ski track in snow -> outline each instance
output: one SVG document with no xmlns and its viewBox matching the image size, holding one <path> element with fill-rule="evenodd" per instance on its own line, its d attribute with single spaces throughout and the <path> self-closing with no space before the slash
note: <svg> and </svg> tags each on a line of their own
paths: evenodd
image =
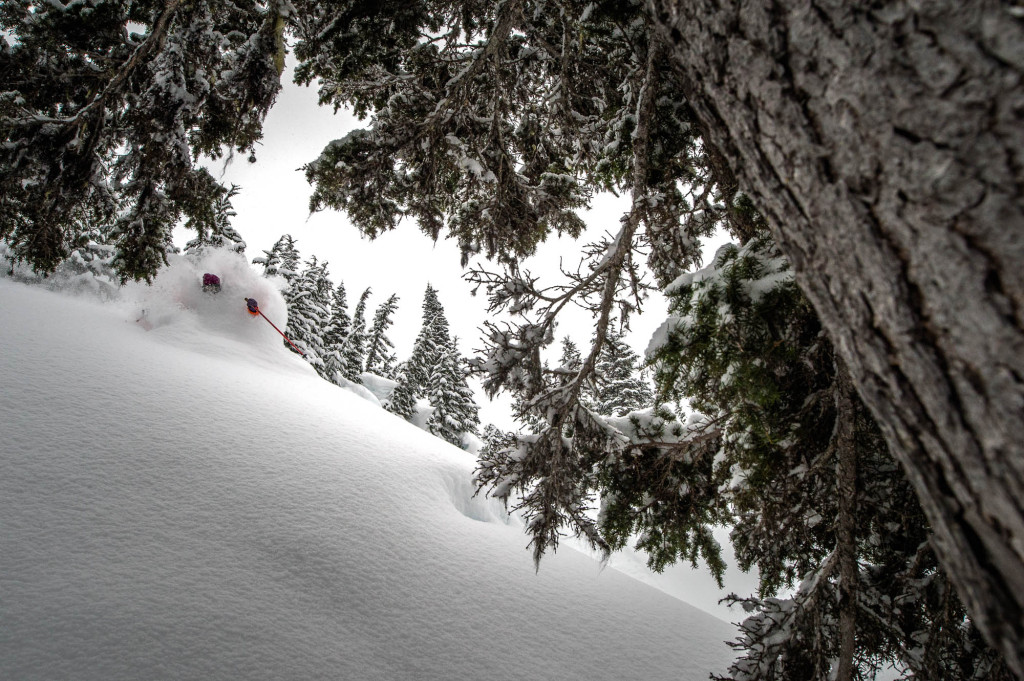
<svg viewBox="0 0 1024 681">
<path fill-rule="evenodd" d="M 315 375 L 308 365 L 284 349 L 270 325 L 245 313 L 242 296 L 256 289 L 262 308 L 283 329 L 284 301 L 265 281 L 239 269 L 216 298 L 194 294 L 190 269 L 168 277 L 155 288 L 135 287 L 119 302 L 102 304 L 0 279 L 0 620 L 0 680 L 202 679 L 489 679 L 700 679 L 725 670 L 733 655 L 723 642 L 736 634 L 728 624 L 569 549 L 546 558 L 535 574 L 522 529 L 492 500 L 472 496 L 472 457 Z M 148 332 L 134 322 L 143 304 L 155 326 Z"/>
</svg>

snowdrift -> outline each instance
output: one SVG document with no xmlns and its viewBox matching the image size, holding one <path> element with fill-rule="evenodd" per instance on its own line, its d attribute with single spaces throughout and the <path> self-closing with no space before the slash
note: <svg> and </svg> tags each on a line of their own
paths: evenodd
<svg viewBox="0 0 1024 681">
<path fill-rule="evenodd" d="M 269 325 L 246 314 L 242 297 L 253 295 L 283 329 L 284 303 L 272 285 L 226 256 L 218 270 L 225 288 L 215 297 L 197 293 L 201 269 L 178 262 L 154 287 L 133 287 L 117 303 L 70 297 L 0 278 L 0 529 L 0 678 L 13 680 L 222 679 L 416 679 L 700 679 L 726 668 L 732 656 L 723 642 L 735 635 L 728 624 L 567 548 L 534 571 L 521 529 L 491 500 L 472 497 L 472 457 L 344 390 L 320 380 L 306 363 L 285 350 Z M 149 331 L 137 322 L 145 308 Z"/>
</svg>

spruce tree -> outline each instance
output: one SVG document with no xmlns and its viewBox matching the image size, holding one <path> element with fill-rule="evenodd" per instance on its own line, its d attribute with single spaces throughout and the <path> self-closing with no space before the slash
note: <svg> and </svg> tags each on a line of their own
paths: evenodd
<svg viewBox="0 0 1024 681">
<path fill-rule="evenodd" d="M 425 396 L 432 368 L 437 364 L 440 352 L 435 339 L 435 332 L 433 326 L 433 317 L 423 325 L 414 342 L 410 357 L 403 363 L 400 375 L 400 380 L 406 383 L 414 396 L 418 398 Z"/>
<path fill-rule="evenodd" d="M 230 188 L 220 188 L 216 193 L 216 199 L 202 216 L 189 218 L 184 227 L 194 230 L 197 236 L 186 244 L 184 252 L 199 255 L 208 249 L 227 248 L 242 255 L 247 245 L 231 224 L 231 220 L 236 214 L 230 200 L 238 194 L 240 187 L 231 184 Z"/>
<path fill-rule="evenodd" d="M 421 328 L 414 342 L 410 356 L 403 364 L 400 379 L 407 384 L 415 397 L 426 397 L 431 373 L 434 367 L 438 365 L 445 348 L 450 345 L 449 325 L 435 289 L 428 283 L 425 291 L 422 312 Z"/>
<path fill-rule="evenodd" d="M 640 374 L 640 358 L 626 343 L 623 334 L 613 329 L 607 334 L 595 367 L 595 379 L 596 387 L 592 409 L 598 413 L 604 415 L 624 416 L 630 412 L 653 406 L 654 394 L 647 382 Z"/>
<path fill-rule="evenodd" d="M 387 410 L 407 420 L 416 412 L 416 385 L 407 370 L 408 362 L 400 364 L 396 372 L 396 385 L 384 405 Z"/>
<path fill-rule="evenodd" d="M 449 323 L 442 304 L 439 299 L 437 291 L 428 283 L 425 290 L 422 308 L 422 327 L 431 329 L 431 334 L 434 344 L 440 353 L 440 348 L 447 346 L 450 341 Z"/>
<path fill-rule="evenodd" d="M 483 449 L 498 450 L 505 449 L 516 446 L 517 438 L 514 432 L 504 431 L 492 423 L 489 423 L 484 426 L 480 436 L 483 443 Z"/>
<path fill-rule="evenodd" d="M 547 422 L 530 409 L 528 404 L 524 401 L 522 397 L 518 397 L 512 401 L 511 411 L 522 433 L 535 434 L 541 432 L 547 428 Z"/>
<path fill-rule="evenodd" d="M 343 347 L 344 373 L 345 377 L 354 382 L 361 383 L 360 375 L 364 367 L 367 334 L 365 320 L 365 313 L 368 299 L 371 293 L 371 289 L 367 287 L 361 295 L 353 313 L 352 322 Z"/>
<path fill-rule="evenodd" d="M 348 313 L 346 289 L 343 280 L 339 282 L 333 293 L 329 320 L 323 334 L 324 346 L 324 377 L 333 382 L 337 382 L 337 376 L 348 377 L 344 354 L 345 343 L 349 334 L 351 326 L 351 320 Z"/>
<path fill-rule="evenodd" d="M 103 227 L 95 227 L 85 231 L 82 236 L 80 245 L 73 249 L 68 259 L 59 266 L 56 273 L 60 276 L 74 278 L 89 277 L 104 295 L 113 296 L 119 279 L 113 263 L 115 250 L 109 239 L 109 233 Z"/>
<path fill-rule="evenodd" d="M 977 623 L 1006 655 L 1018 678 L 1024 678 L 1024 421 L 1024 249 L 1020 238 L 1024 209 L 1020 159 L 1024 62 L 1018 58 L 1022 30 L 1020 3 L 995 1 L 857 5 L 781 0 L 756 5 L 732 0 L 693 2 L 653 0 L 646 5 L 679 73 L 692 85 L 685 95 L 707 144 L 719 151 L 720 167 L 763 213 L 864 398 L 910 477 L 937 533 L 936 547 Z"/>
<path fill-rule="evenodd" d="M 285 298 L 288 308 L 288 321 L 285 332 L 295 345 L 305 353 L 305 358 L 322 376 L 324 371 L 323 356 L 325 352 L 323 334 L 330 318 L 330 296 L 331 288 L 327 273 L 327 263 L 319 264 L 315 255 L 311 256 L 302 272 L 295 278 L 285 293 Z"/>
<path fill-rule="evenodd" d="M 479 425 L 479 409 L 473 398 L 473 392 L 467 383 L 465 374 L 462 369 L 462 360 L 457 349 L 457 343 L 454 339 L 442 347 L 436 364 L 430 374 L 426 397 L 434 410 L 426 423 L 430 432 L 461 448 L 464 435 L 468 433 L 475 434 Z"/>
<path fill-rule="evenodd" d="M 275 274 L 284 278 L 289 284 L 294 281 L 299 274 L 300 264 L 300 257 L 296 245 L 296 240 L 289 234 L 285 234 L 281 240 L 281 247 L 279 251 L 279 261 L 276 268 Z"/>
<path fill-rule="evenodd" d="M 396 358 L 393 352 L 394 345 L 386 333 L 393 323 L 392 315 L 396 312 L 399 298 L 397 294 L 393 294 L 375 310 L 373 323 L 368 335 L 365 371 L 387 378 L 393 378 Z"/>
<path fill-rule="evenodd" d="M 272 246 L 271 250 L 264 250 L 263 255 L 253 258 L 252 263 L 263 267 L 263 276 L 271 276 L 276 274 L 278 266 L 280 262 L 280 257 L 279 252 L 284 238 L 283 236 Z"/>
<path fill-rule="evenodd" d="M 252 263 L 264 266 L 264 276 L 282 276 L 289 284 L 297 276 L 300 263 L 300 256 L 296 246 L 296 242 L 290 234 L 285 234 L 276 241 L 270 251 L 264 251 L 264 255 L 253 259 Z"/>
<path fill-rule="evenodd" d="M 582 363 L 582 357 L 577 345 L 566 335 L 562 340 L 562 351 L 559 364 L 560 368 L 568 372 L 575 372 Z"/>
<path fill-rule="evenodd" d="M 414 342 L 410 357 L 400 365 L 396 379 L 398 383 L 387 405 L 389 410 L 408 419 L 414 412 L 416 399 L 427 396 L 432 372 L 440 363 L 444 349 L 450 345 L 448 323 L 435 289 L 428 283 L 425 291 L 422 312 L 421 328 Z"/>
<path fill-rule="evenodd" d="M 119 276 L 113 266 L 115 249 L 109 240 L 109 226 L 97 226 L 87 230 L 78 238 L 78 243 L 71 251 L 69 256 L 50 274 L 35 271 L 21 263 L 8 245 L 0 240 L 0 276 L 8 276 L 27 283 L 42 284 L 52 289 L 63 290 L 91 291 L 104 298 L 115 298 L 119 288 Z"/>
</svg>

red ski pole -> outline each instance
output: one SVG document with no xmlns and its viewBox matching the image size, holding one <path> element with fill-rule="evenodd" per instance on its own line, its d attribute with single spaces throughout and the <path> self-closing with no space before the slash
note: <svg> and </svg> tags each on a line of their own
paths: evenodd
<svg viewBox="0 0 1024 681">
<path fill-rule="evenodd" d="M 246 298 L 247 308 L 250 314 L 254 315 L 258 315 L 264 318 L 285 340 L 293 349 L 304 357 L 305 353 L 294 344 L 273 322 L 266 317 L 258 307 L 257 300 L 250 298 Z"/>
</svg>

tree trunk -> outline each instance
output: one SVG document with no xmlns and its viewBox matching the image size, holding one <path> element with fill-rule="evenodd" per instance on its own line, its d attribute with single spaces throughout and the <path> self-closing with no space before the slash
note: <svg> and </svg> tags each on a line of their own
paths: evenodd
<svg viewBox="0 0 1024 681">
<path fill-rule="evenodd" d="M 837 360 L 837 373 L 834 386 L 835 395 L 836 423 L 833 441 L 837 454 L 837 477 L 838 511 L 836 534 L 839 575 L 839 656 L 835 681 L 853 681 L 855 673 L 857 591 L 858 573 L 856 535 L 857 487 L 857 445 L 855 435 L 855 411 L 851 385 L 846 367 Z"/>
<path fill-rule="evenodd" d="M 657 25 L 672 47 L 673 61 L 687 82 L 688 96 L 708 140 L 724 155 L 739 183 L 763 212 L 852 375 L 852 379 L 914 485 L 935 531 L 935 548 L 977 625 L 1024 679 L 1024 197 L 1024 31 L 1021 5 L 985 0 L 897 0 L 855 4 L 842 0 L 648 0 Z"/>
</svg>

